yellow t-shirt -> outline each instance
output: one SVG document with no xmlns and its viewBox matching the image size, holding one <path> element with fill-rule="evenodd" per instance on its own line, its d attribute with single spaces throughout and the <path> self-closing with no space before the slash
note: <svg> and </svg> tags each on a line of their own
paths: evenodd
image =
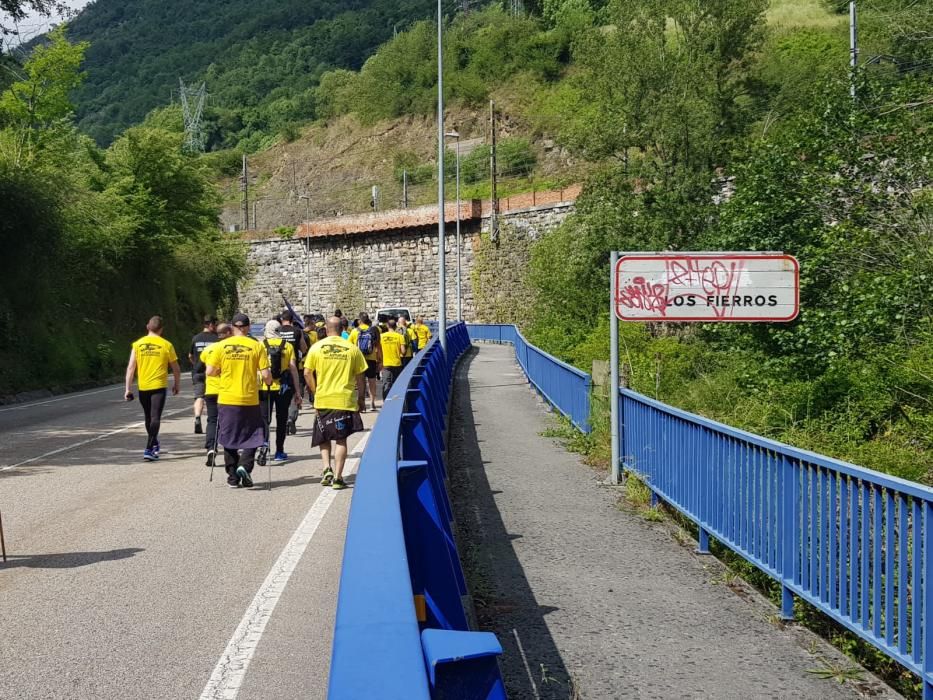
<svg viewBox="0 0 933 700">
<path fill-rule="evenodd" d="M 408 325 L 404 330 L 404 335 L 406 340 L 403 351 L 403 357 L 413 357 L 413 343 L 417 343 L 417 336 L 412 327 Z M 403 330 L 399 330 L 400 334 Z"/>
<path fill-rule="evenodd" d="M 282 371 L 282 376 L 287 378 L 290 385 L 290 373 L 288 368 L 294 357 L 294 349 L 292 344 L 283 339 L 267 339 L 265 342 L 268 342 L 271 347 L 276 347 L 282 343 L 286 343 L 281 357 Z M 274 380 L 272 384 L 268 387 L 268 391 L 280 391 L 282 383 L 278 380 Z M 260 377 L 259 382 L 259 389 L 263 391 L 267 389 Z M 260 341 L 264 346 L 264 341 Z M 271 358 L 270 360 L 270 369 L 271 367 Z M 269 352 L 267 349 L 267 356 Z"/>
<path fill-rule="evenodd" d="M 332 336 L 320 341 L 313 346 L 306 357 L 305 369 L 315 373 L 316 390 L 314 396 L 314 405 L 316 409 L 358 411 L 356 383 L 357 376 L 367 369 L 366 360 L 355 344 L 338 336 Z"/>
<path fill-rule="evenodd" d="M 418 348 L 419 350 L 425 348 L 431 337 L 431 332 L 427 325 L 423 324 L 415 324 L 412 328 L 417 338 Z"/>
<path fill-rule="evenodd" d="M 220 394 L 221 381 L 221 377 L 208 375 L 206 378 L 205 395 L 215 396 Z M 216 343 L 212 343 L 206 347 L 200 354 L 200 361 L 206 365 L 212 348 L 213 348 Z"/>
<path fill-rule="evenodd" d="M 381 344 L 383 355 L 383 365 L 386 367 L 397 367 L 401 366 L 404 354 L 405 340 L 402 334 L 396 331 L 391 330 L 381 335 Z"/>
<path fill-rule="evenodd" d="M 208 366 L 220 369 L 220 390 L 217 403 L 224 405 L 245 406 L 258 405 L 259 401 L 258 371 L 270 368 L 265 347 L 258 341 L 248 336 L 232 336 L 212 345 L 206 362 Z"/>
<path fill-rule="evenodd" d="M 177 356 L 172 343 L 159 336 L 153 335 L 148 335 L 139 339 L 132 344 L 136 359 L 137 369 L 137 383 L 139 391 L 146 391 L 167 388 L 168 382 L 168 367 L 170 363 L 177 361 Z"/>
<path fill-rule="evenodd" d="M 350 333 L 349 342 L 355 347 L 357 347 L 357 340 L 360 332 L 369 329 L 371 326 L 364 324 L 360 324 L 358 328 L 353 329 Z M 373 351 L 365 356 L 365 359 L 375 361 L 378 359 L 377 348 L 379 348 L 379 343 L 375 341 Z"/>
</svg>

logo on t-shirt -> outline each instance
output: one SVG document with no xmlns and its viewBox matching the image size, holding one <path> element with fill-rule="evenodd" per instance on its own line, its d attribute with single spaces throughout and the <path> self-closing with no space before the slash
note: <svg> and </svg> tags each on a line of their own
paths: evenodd
<svg viewBox="0 0 933 700">
<path fill-rule="evenodd" d="M 244 360 L 248 358 L 252 349 L 249 345 L 232 344 L 224 345 L 224 352 L 226 359 L 235 360 Z"/>
<path fill-rule="evenodd" d="M 139 354 L 142 356 L 157 356 L 161 354 L 162 347 L 160 345 L 153 343 L 139 343 Z"/>
</svg>

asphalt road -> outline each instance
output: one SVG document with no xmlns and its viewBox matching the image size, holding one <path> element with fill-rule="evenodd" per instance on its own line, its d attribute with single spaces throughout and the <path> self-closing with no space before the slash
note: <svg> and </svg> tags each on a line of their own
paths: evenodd
<svg viewBox="0 0 933 700">
<path fill-rule="evenodd" d="M 310 411 L 303 410 L 298 433 L 285 443 L 292 461 L 271 467 L 272 491 L 267 489 L 268 468 L 255 467 L 254 480 L 264 488 L 228 490 L 222 468 L 216 469 L 212 483 L 204 463 L 203 436 L 192 434 L 191 396 L 169 398 L 162 423 L 162 459 L 152 465 L 141 460 L 145 440 L 140 405 L 122 401 L 122 387 L 116 386 L 0 409 L 0 503 L 9 561 L 0 565 L 0 700 L 43 698 L 202 698 L 210 680 L 222 672 L 217 698 L 325 698 L 345 527 L 353 487 L 339 493 L 320 487 L 320 455 L 310 447 Z M 248 635 L 233 647 L 227 647 L 252 608 Z M 351 451 L 368 433 L 351 438 Z M 363 420 L 370 428 L 376 414 L 366 413 Z M 233 648 L 237 659 L 223 661 Z"/>
</svg>

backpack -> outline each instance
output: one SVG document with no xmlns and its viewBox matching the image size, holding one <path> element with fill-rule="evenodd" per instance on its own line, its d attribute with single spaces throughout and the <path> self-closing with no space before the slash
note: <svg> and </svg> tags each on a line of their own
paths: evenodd
<svg viewBox="0 0 933 700">
<path fill-rule="evenodd" d="M 285 345 L 287 341 L 283 340 L 277 345 L 271 345 L 267 339 L 264 339 L 263 342 L 266 348 L 270 364 L 270 369 L 272 376 L 275 381 L 280 381 L 285 373 L 285 371 L 282 366 Z"/>
<path fill-rule="evenodd" d="M 365 355 L 370 355 L 374 351 L 375 343 L 375 330 L 372 325 L 365 330 L 360 330 L 357 339 L 357 345 L 359 350 Z"/>
</svg>

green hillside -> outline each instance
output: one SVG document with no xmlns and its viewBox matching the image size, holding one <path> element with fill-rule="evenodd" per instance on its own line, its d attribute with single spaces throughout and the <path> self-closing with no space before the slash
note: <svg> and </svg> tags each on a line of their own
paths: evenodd
<svg viewBox="0 0 933 700">
<path fill-rule="evenodd" d="M 212 100 L 210 146 L 233 145 L 260 132 L 277 132 L 292 124 L 313 117 L 313 89 L 323 71 L 336 67 L 359 68 L 376 47 L 414 20 L 430 16 L 433 5 L 429 0 L 268 0 L 259 4 L 248 0 L 96 0 L 69 25 L 69 38 L 90 43 L 84 65 L 86 80 L 74 94 L 79 128 L 104 145 L 127 127 L 140 122 L 150 110 L 168 103 L 180 77 L 187 81 L 207 80 Z"/>
</svg>

